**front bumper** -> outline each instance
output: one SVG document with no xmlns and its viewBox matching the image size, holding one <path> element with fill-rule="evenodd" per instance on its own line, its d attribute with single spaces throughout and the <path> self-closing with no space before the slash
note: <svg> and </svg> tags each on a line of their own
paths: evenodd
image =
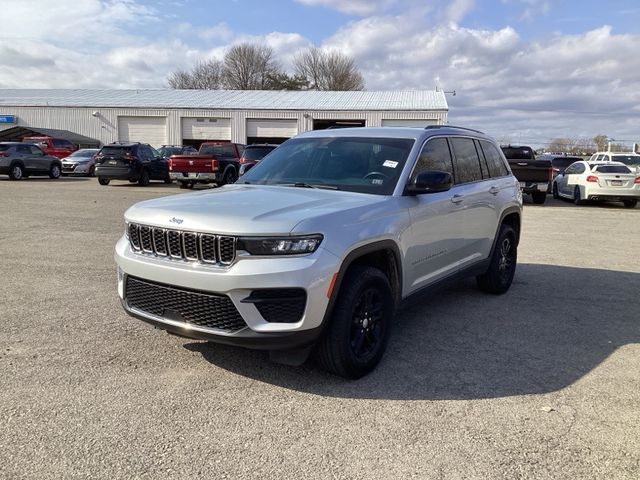
<svg viewBox="0 0 640 480">
<path fill-rule="evenodd" d="M 61 170 L 63 174 L 68 175 L 87 175 L 90 171 L 91 167 L 91 163 L 73 163 L 63 162 Z"/>
<path fill-rule="evenodd" d="M 191 173 L 183 172 L 170 172 L 169 175 L 171 179 L 181 181 L 209 182 L 216 182 L 221 181 L 222 177 L 220 173 L 201 173 L 189 172 Z"/>
<path fill-rule="evenodd" d="M 318 337 L 329 300 L 327 293 L 333 274 L 339 270 L 339 258 L 321 248 L 311 255 L 288 257 L 258 257 L 239 255 L 234 263 L 227 267 L 207 265 L 137 253 L 132 251 L 126 238 L 122 237 L 116 246 L 115 259 L 118 266 L 118 293 L 124 309 L 130 315 L 160 328 L 181 336 L 255 348 L 272 349 L 293 349 L 310 344 Z M 231 331 L 194 325 L 176 317 L 171 311 L 158 315 L 132 307 L 127 300 L 125 285 L 129 275 L 136 278 L 159 283 L 178 289 L 194 290 L 215 295 L 223 295 L 228 297 L 246 325 L 238 330 Z M 267 322 L 254 303 L 245 302 L 254 290 L 300 288 L 306 291 L 306 303 L 303 314 L 299 321 L 292 323 Z"/>
</svg>

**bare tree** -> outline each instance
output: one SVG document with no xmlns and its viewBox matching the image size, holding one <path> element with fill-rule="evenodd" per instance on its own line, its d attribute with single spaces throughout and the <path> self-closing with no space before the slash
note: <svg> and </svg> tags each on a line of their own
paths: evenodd
<svg viewBox="0 0 640 480">
<path fill-rule="evenodd" d="M 364 83 L 363 76 L 356 67 L 354 60 L 340 52 L 334 51 L 327 52 L 315 47 L 311 48 L 297 55 L 294 59 L 294 67 L 297 75 L 306 78 L 309 83 L 311 89 L 320 90 L 334 90 L 338 91 L 355 90 L 360 90 L 364 89 Z"/>
<path fill-rule="evenodd" d="M 244 43 L 233 46 L 224 57 L 224 83 L 226 88 L 236 90 L 250 90 L 263 89 L 267 88 L 269 82 L 269 78 L 280 71 L 279 65 L 274 56 L 273 50 L 267 46 Z"/>
<path fill-rule="evenodd" d="M 215 58 L 207 61 L 197 63 L 191 71 L 178 70 L 170 74 L 167 80 L 170 87 L 176 89 L 217 89 L 221 88 L 223 73 L 223 63 Z"/>
<path fill-rule="evenodd" d="M 602 134 L 597 134 L 599 135 L 594 136 L 592 140 L 593 142 L 596 146 L 598 151 L 602 151 L 606 150 L 608 137 L 606 135 Z"/>
</svg>

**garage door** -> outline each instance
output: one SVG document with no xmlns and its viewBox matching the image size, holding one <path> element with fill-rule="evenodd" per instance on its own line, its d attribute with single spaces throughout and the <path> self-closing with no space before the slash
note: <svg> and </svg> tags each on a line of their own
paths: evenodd
<svg viewBox="0 0 640 480">
<path fill-rule="evenodd" d="M 182 118 L 182 138 L 188 140 L 216 140 L 231 141 L 231 130 L 230 119 L 226 118 Z"/>
<path fill-rule="evenodd" d="M 147 143 L 155 147 L 166 144 L 166 117 L 118 117 L 118 139 L 122 142 L 136 142 Z"/>
<path fill-rule="evenodd" d="M 423 128 L 430 125 L 437 125 L 438 121 L 434 119 L 382 119 L 382 127 L 418 127 Z"/>
<path fill-rule="evenodd" d="M 298 134 L 298 120 L 264 119 L 249 119 L 247 122 L 247 137 L 264 138 L 290 138 Z"/>
</svg>

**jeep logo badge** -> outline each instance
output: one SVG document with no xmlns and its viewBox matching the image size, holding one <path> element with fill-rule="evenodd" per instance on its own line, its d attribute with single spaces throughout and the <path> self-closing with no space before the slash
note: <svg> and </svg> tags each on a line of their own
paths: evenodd
<svg viewBox="0 0 640 480">
<path fill-rule="evenodd" d="M 169 222 L 178 224 L 182 224 L 183 223 L 183 219 L 175 218 L 177 217 L 172 217 L 169 221 Z"/>
</svg>

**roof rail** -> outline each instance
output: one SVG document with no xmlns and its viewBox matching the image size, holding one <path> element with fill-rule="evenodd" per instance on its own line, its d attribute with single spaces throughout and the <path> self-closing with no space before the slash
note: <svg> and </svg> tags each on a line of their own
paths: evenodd
<svg viewBox="0 0 640 480">
<path fill-rule="evenodd" d="M 450 128 L 457 129 L 474 132 L 479 133 L 484 135 L 484 132 L 478 130 L 465 127 L 456 126 L 452 125 L 429 125 L 425 127 L 425 130 L 433 129 L 446 128 Z"/>
</svg>

